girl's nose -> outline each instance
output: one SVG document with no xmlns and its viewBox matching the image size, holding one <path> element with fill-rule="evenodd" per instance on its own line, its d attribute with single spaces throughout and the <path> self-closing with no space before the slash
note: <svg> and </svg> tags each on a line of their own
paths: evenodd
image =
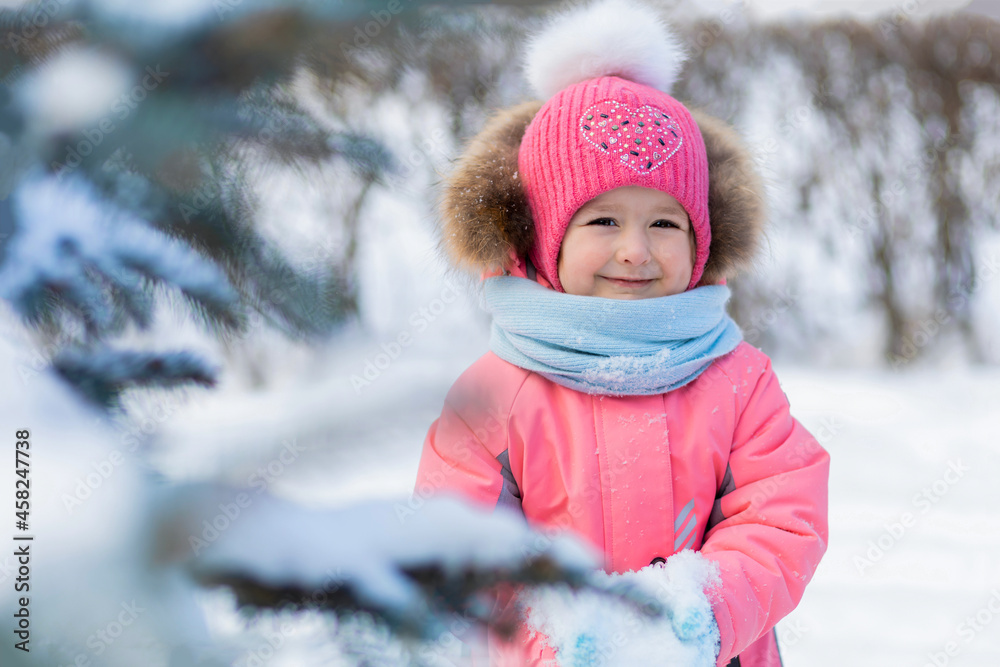
<svg viewBox="0 0 1000 667">
<path fill-rule="evenodd" d="M 627 263 L 635 265 L 641 265 L 648 261 L 651 256 L 650 250 L 648 245 L 649 241 L 643 229 L 628 225 L 618 236 L 615 257 L 621 263 Z"/>
</svg>

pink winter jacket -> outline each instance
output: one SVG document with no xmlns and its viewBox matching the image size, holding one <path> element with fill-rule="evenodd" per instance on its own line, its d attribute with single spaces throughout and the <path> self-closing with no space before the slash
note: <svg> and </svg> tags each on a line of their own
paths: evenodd
<svg viewBox="0 0 1000 667">
<path fill-rule="evenodd" d="M 720 565 L 723 594 L 712 602 L 722 641 L 717 666 L 766 667 L 781 665 L 774 626 L 797 605 L 827 546 L 827 484 L 831 457 L 789 412 L 788 402 L 765 354 L 744 341 L 690 383 L 663 395 L 618 397 L 586 394 L 560 385 L 487 352 L 459 377 L 445 399 L 444 410 L 428 431 L 417 475 L 416 493 L 425 496 L 447 489 L 487 506 L 519 506 L 527 519 L 540 527 L 570 529 L 603 552 L 605 572 L 634 571 L 683 549 L 696 549 Z M 491 641 L 492 665 L 538 664 L 554 655 L 538 635 L 531 641 L 522 633 L 517 645 L 503 647 Z"/>
<path fill-rule="evenodd" d="M 511 506 L 539 529 L 570 529 L 604 554 L 604 568 L 608 573 L 636 570 L 683 549 L 695 549 L 720 564 L 722 593 L 711 598 L 722 640 L 717 666 L 770 667 L 781 665 L 774 625 L 796 607 L 828 544 L 827 498 L 829 455 L 791 413 L 768 356 L 744 341 L 689 384 L 661 395 L 614 397 L 571 390 L 487 352 L 460 376 L 446 396 L 442 415 L 428 428 L 414 492 L 421 497 L 447 490 L 489 507 Z M 553 651 L 539 634 L 529 639 L 524 629 L 513 644 L 502 644 L 490 635 L 490 665 L 556 664 Z"/>
</svg>

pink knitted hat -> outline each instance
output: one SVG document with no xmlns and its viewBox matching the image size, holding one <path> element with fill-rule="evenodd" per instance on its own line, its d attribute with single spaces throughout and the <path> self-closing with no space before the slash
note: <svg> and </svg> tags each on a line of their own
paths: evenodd
<svg viewBox="0 0 1000 667">
<path fill-rule="evenodd" d="M 685 56 L 668 29 L 648 9 L 616 0 L 607 0 L 559 17 L 529 44 L 527 66 L 529 79 L 542 98 L 549 97 L 526 129 L 518 154 L 518 169 L 535 227 L 535 241 L 529 256 L 537 269 L 558 291 L 564 291 L 558 279 L 557 261 L 561 243 L 571 217 L 584 203 L 611 189 L 633 185 L 657 189 L 675 197 L 689 215 L 695 234 L 696 254 L 689 290 L 700 280 L 708 257 L 711 237 L 708 206 L 708 163 L 702 134 L 687 108 L 668 94 Z"/>
</svg>

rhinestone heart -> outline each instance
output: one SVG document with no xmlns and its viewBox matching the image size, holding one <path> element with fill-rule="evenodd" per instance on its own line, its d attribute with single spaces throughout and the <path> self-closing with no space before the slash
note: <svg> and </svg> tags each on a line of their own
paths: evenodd
<svg viewBox="0 0 1000 667">
<path fill-rule="evenodd" d="M 683 141 L 679 125 L 660 109 L 650 105 L 633 108 L 613 100 L 604 100 L 593 105 L 585 111 L 580 120 L 580 129 L 584 137 L 591 145 L 640 173 L 647 173 L 666 162 L 680 147 Z"/>
</svg>

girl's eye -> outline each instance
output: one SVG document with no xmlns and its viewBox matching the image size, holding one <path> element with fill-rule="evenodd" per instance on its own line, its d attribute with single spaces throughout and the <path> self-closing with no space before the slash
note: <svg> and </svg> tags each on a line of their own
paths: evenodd
<svg viewBox="0 0 1000 667">
<path fill-rule="evenodd" d="M 666 228 L 674 227 L 680 229 L 679 225 L 669 220 L 661 219 L 653 223 L 654 226 L 660 226 Z"/>
<path fill-rule="evenodd" d="M 605 217 L 606 218 L 599 218 L 589 221 L 586 225 L 610 226 L 618 224 L 614 219 Z M 681 229 L 679 224 L 669 220 L 661 219 L 654 222 L 653 226 L 664 228 L 674 228 Z"/>
</svg>

